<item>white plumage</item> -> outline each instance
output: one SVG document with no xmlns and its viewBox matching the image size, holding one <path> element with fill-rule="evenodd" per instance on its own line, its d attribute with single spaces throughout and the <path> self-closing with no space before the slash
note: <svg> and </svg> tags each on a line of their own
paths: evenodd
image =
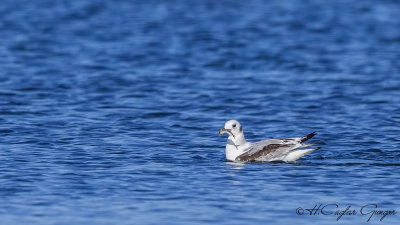
<svg viewBox="0 0 400 225">
<path fill-rule="evenodd" d="M 246 141 L 244 135 L 242 126 L 237 120 L 230 120 L 225 123 L 225 127 L 220 130 L 219 134 L 222 135 L 226 133 L 229 135 L 226 147 L 226 159 L 232 161 L 240 161 L 244 162 L 253 161 L 258 161 L 265 162 L 276 161 L 293 162 L 305 155 L 319 149 L 320 148 L 313 148 L 303 149 L 312 145 L 303 143 L 317 134 L 314 132 L 303 137 L 293 138 L 271 139 L 261 141 L 253 143 Z"/>
</svg>

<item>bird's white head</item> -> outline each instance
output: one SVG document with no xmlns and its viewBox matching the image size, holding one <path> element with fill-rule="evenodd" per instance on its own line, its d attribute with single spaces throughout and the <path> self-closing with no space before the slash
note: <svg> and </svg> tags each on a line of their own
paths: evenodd
<svg viewBox="0 0 400 225">
<path fill-rule="evenodd" d="M 219 134 L 220 136 L 227 133 L 229 136 L 233 136 L 234 137 L 238 134 L 242 133 L 243 132 L 241 124 L 238 121 L 234 120 L 230 120 L 226 122 L 224 128 L 220 129 Z"/>
<path fill-rule="evenodd" d="M 224 134 L 228 134 L 230 139 L 234 142 L 235 145 L 240 145 L 245 143 L 246 142 L 244 136 L 243 129 L 241 125 L 238 121 L 234 120 L 230 120 L 226 122 L 224 128 L 220 129 L 219 134 L 220 136 Z"/>
</svg>

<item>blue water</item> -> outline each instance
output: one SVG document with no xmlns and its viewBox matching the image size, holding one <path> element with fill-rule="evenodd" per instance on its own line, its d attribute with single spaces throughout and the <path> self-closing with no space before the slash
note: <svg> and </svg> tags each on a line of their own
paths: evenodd
<svg viewBox="0 0 400 225">
<path fill-rule="evenodd" d="M 400 2 L 395 0 L 335 1 L 309 0 L 242 1 L 186 0 L 156 1 L 105 1 L 1 0 L 0 5 L 0 224 L 97 224 L 230 224 L 400 224 Z M 247 140 L 254 141 L 274 137 L 296 137 L 315 131 L 319 134 L 312 139 L 322 149 L 304 157 L 294 164 L 276 163 L 250 163 L 242 165 L 224 161 L 226 137 L 218 137 L 218 131 L 229 118 L 241 121 Z M 297 208 L 309 209 L 321 204 L 338 204 L 341 211 L 348 206 L 358 211 L 356 216 L 344 215 L 338 222 L 336 215 L 296 215 Z M 375 216 L 367 223 L 368 215 L 361 215 L 359 209 L 366 204 L 377 204 L 379 209 L 398 211 L 380 221 L 381 216 Z"/>
</svg>

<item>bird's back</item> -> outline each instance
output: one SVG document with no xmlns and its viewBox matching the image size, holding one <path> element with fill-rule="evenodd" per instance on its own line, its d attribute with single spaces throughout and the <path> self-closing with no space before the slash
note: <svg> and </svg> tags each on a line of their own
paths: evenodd
<svg viewBox="0 0 400 225">
<path fill-rule="evenodd" d="M 295 138 L 273 139 L 269 139 L 256 142 L 251 144 L 249 148 L 236 158 L 237 161 L 285 161 L 285 159 L 290 153 L 304 147 L 310 146 L 301 142 L 308 139 L 303 138 Z"/>
</svg>

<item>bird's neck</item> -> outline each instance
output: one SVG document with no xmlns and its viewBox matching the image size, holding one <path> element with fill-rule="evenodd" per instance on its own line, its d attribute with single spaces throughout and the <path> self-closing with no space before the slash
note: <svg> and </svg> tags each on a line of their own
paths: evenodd
<svg viewBox="0 0 400 225">
<path fill-rule="evenodd" d="M 243 133 L 239 133 L 241 134 L 237 134 L 234 136 L 230 135 L 228 139 L 228 143 L 230 141 L 236 146 L 240 146 L 245 144 L 246 142 L 245 138 Z"/>
</svg>

